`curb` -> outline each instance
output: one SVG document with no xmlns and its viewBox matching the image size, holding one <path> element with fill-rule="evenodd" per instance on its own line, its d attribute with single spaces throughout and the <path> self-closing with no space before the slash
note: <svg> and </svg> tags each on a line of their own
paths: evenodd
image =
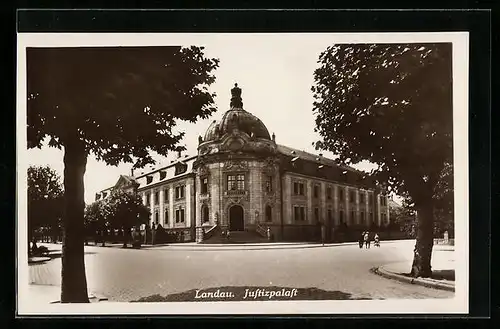
<svg viewBox="0 0 500 329">
<path fill-rule="evenodd" d="M 418 285 L 426 287 L 431 288 L 455 292 L 455 287 L 453 285 L 437 282 L 428 281 L 424 279 L 418 278 L 413 278 L 409 277 L 386 270 L 383 266 L 379 266 L 381 267 L 376 267 L 371 269 L 370 271 L 376 274 L 386 278 L 396 280 L 405 283 Z"/>
<path fill-rule="evenodd" d="M 108 301 L 108 299 L 107 297 L 92 295 L 90 295 L 89 297 L 88 295 L 89 303 L 106 302 Z M 50 302 L 50 304 L 59 304 L 62 302 L 59 300 L 54 301 Z"/>
<path fill-rule="evenodd" d="M 53 258 L 47 257 L 34 257 L 37 259 L 28 259 L 28 264 L 34 264 L 43 263 L 48 261 L 52 259 Z"/>
</svg>

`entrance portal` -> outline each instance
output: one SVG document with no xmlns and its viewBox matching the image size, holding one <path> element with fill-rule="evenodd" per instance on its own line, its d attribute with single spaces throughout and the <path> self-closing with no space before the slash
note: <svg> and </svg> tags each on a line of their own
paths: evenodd
<svg viewBox="0 0 500 329">
<path fill-rule="evenodd" d="M 242 207 L 238 205 L 233 205 L 229 210 L 229 230 L 232 231 L 243 231 L 244 229 L 244 211 Z"/>
</svg>

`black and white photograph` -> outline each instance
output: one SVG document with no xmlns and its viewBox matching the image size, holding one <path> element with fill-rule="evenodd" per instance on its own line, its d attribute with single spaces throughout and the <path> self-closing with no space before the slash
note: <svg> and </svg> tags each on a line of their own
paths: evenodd
<svg viewBox="0 0 500 329">
<path fill-rule="evenodd" d="M 468 34 L 463 32 L 433 33 L 72 33 L 18 34 L 17 149 L 17 302 L 20 315 L 93 314 L 327 314 L 468 313 Z"/>
</svg>

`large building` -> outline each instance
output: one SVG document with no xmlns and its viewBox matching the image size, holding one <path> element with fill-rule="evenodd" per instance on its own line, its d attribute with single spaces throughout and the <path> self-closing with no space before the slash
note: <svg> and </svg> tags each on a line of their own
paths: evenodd
<svg viewBox="0 0 500 329">
<path fill-rule="evenodd" d="M 150 224 L 161 224 L 163 228 L 171 230 L 182 230 L 189 240 L 201 241 L 209 236 L 206 232 L 219 228 L 223 231 L 271 232 L 276 241 L 287 240 L 315 240 L 323 225 L 323 236 L 328 240 L 332 239 L 336 231 L 344 227 L 368 227 L 372 225 L 386 225 L 389 221 L 389 210 L 386 197 L 377 192 L 374 182 L 366 178 L 364 173 L 349 167 L 340 166 L 330 159 L 278 144 L 261 120 L 243 108 L 240 88 L 236 85 L 231 91 L 230 108 L 217 123 L 214 119 L 203 137 L 199 136 L 198 155 L 189 157 L 180 155 L 169 165 L 147 171 L 133 177 L 122 175 L 114 188 L 126 188 L 139 194 L 151 210 Z M 110 192 L 111 188 L 96 194 L 97 199 L 104 197 Z"/>
</svg>

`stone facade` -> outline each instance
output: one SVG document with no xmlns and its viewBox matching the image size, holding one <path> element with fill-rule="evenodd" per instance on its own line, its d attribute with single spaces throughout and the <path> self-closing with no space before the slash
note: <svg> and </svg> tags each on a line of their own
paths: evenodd
<svg viewBox="0 0 500 329">
<path fill-rule="evenodd" d="M 203 239 L 202 231 L 206 232 L 217 225 L 223 230 L 238 230 L 253 231 L 270 228 L 276 240 L 308 240 L 317 239 L 319 230 L 322 226 L 327 238 L 331 238 L 337 229 L 344 226 L 368 227 L 373 224 L 386 225 L 389 221 L 389 209 L 386 196 L 380 195 L 373 182 L 364 177 L 363 173 L 352 168 L 338 166 L 333 160 L 277 144 L 274 135 L 270 137 L 266 127 L 259 119 L 243 109 L 241 90 L 236 86 L 232 91 L 231 106 L 219 122 L 213 121 L 204 137 L 199 137 L 198 155 L 190 157 L 180 157 L 167 166 L 150 170 L 134 177 L 126 177 L 136 183 L 134 191 L 142 196 L 144 204 L 148 205 L 152 212 L 150 224 L 160 224 L 167 229 L 185 229 L 190 231 L 193 240 L 196 232 L 198 241 Z"/>
</svg>

